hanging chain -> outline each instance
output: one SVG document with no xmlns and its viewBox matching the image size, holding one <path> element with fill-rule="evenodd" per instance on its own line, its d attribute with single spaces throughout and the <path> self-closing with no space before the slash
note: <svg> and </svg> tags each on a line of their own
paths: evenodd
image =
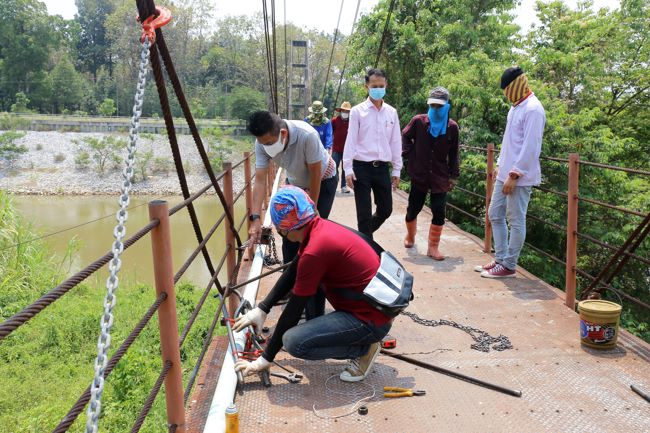
<svg viewBox="0 0 650 433">
<path fill-rule="evenodd" d="M 129 193 L 132 183 L 135 154 L 138 137 L 139 121 L 141 116 L 145 90 L 147 67 L 149 60 L 149 52 L 150 44 L 148 36 L 142 44 L 137 87 L 134 99 L 133 114 L 129 134 L 127 150 L 126 165 L 122 173 L 123 181 L 119 202 L 120 208 L 116 214 L 117 224 L 114 229 L 115 240 L 112 247 L 113 258 L 109 262 L 110 275 L 106 282 L 107 293 L 104 302 L 104 311 L 100 320 L 101 330 L 97 345 L 98 351 L 94 366 L 95 372 L 93 381 L 91 385 L 91 399 L 87 411 L 86 433 L 96 433 L 98 429 L 98 422 L 101 411 L 101 399 L 104 386 L 104 372 L 107 365 L 107 354 L 111 341 L 110 331 L 114 322 L 113 312 L 116 302 L 115 293 L 119 284 L 117 275 L 121 266 L 121 255 L 124 249 L 123 239 L 126 233 L 125 223 L 128 218 L 127 208 L 130 200 Z"/>
<path fill-rule="evenodd" d="M 472 349 L 484 352 L 488 352 L 491 350 L 502 351 L 514 348 L 507 336 L 501 335 L 497 337 L 493 337 L 484 331 L 446 319 L 434 320 L 420 318 L 417 314 L 405 311 L 402 311 L 401 314 L 409 317 L 416 323 L 425 326 L 433 327 L 442 326 L 450 326 L 465 332 L 476 342 L 470 346 Z"/>
<path fill-rule="evenodd" d="M 268 247 L 267 253 L 263 258 L 263 262 L 264 266 L 269 267 L 269 268 L 274 265 L 282 263 L 278 257 L 275 240 L 275 237 L 271 233 L 270 240 Z"/>
</svg>

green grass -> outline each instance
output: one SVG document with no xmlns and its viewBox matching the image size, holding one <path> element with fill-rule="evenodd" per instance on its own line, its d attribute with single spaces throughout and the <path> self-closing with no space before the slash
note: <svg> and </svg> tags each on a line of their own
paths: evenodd
<svg viewBox="0 0 650 433">
<path fill-rule="evenodd" d="M 82 283 L 0 342 L 0 432 L 35 432 L 52 431 L 92 380 L 97 339 L 105 289 Z M 0 320 L 4 320 L 66 278 L 62 271 L 65 259 L 52 256 L 40 242 L 31 242 L 16 248 L 6 248 L 35 235 L 30 226 L 16 215 L 6 194 L 0 192 L 0 285 Z M 157 315 L 150 322 L 107 380 L 102 402 L 101 432 L 122 432 L 130 429 L 161 369 Z M 110 356 L 155 300 L 155 291 L 149 285 L 134 285 L 118 288 Z M 195 363 L 217 305 L 217 299 L 209 296 L 181 351 L 185 384 Z M 202 291 L 191 284 L 177 284 L 177 303 L 179 328 L 184 326 Z M 158 432 L 166 430 L 164 391 L 162 389 L 141 431 Z M 83 432 L 86 419 L 84 411 L 69 431 Z M 102 269 L 98 280 L 105 278 L 106 270 Z"/>
</svg>

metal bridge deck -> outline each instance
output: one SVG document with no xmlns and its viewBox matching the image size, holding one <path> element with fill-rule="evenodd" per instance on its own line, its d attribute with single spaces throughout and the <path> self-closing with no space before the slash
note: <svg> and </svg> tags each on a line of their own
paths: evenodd
<svg viewBox="0 0 650 433">
<path fill-rule="evenodd" d="M 630 390 L 631 383 L 650 393 L 650 345 L 625 332 L 621 332 L 617 348 L 607 352 L 581 347 L 578 335 L 578 315 L 563 305 L 563 293 L 521 269 L 515 279 L 497 280 L 482 279 L 473 267 L 491 259 L 482 252 L 480 241 L 449 223 L 443 232 L 441 250 L 449 257 L 441 263 L 425 257 L 429 215 L 420 215 L 415 249 L 405 250 L 402 245 L 406 201 L 404 195 L 396 195 L 393 214 L 376 235 L 376 239 L 399 258 L 415 277 L 415 298 L 408 310 L 428 319 L 448 319 L 484 330 L 494 336 L 507 335 L 515 348 L 501 352 L 482 353 L 469 348 L 472 341 L 466 333 L 450 327 L 424 327 L 403 316 L 397 318 L 390 334 L 398 339 L 395 352 L 523 392 L 521 398 L 509 396 L 380 355 L 371 374 L 360 384 L 345 384 L 335 378 L 326 383 L 327 379 L 343 370 L 344 363 L 332 360 L 317 362 L 294 359 L 281 351 L 278 361 L 305 374 L 301 384 L 290 384 L 273 376 L 271 388 L 264 388 L 255 377 L 249 377 L 235 398 L 240 413 L 240 432 L 371 432 L 378 433 L 399 432 L 650 432 L 650 404 Z M 189 414 L 191 431 L 202 432 L 208 405 L 201 399 L 207 398 L 223 356 L 222 348 L 213 352 L 212 372 L 204 368 L 203 384 L 194 396 Z M 337 195 L 331 218 L 351 226 L 356 225 L 353 196 Z M 382 386 L 409 386 L 426 390 L 426 396 L 394 399 L 382 397 Z M 372 395 L 373 388 L 376 395 L 364 403 L 370 411 L 365 416 L 354 414 L 334 419 L 323 419 L 314 414 L 313 405 L 323 417 L 343 414 L 360 398 Z M 271 287 L 273 280 L 267 279 L 260 285 L 261 297 Z M 278 316 L 277 307 L 269 318 L 273 324 Z"/>
</svg>

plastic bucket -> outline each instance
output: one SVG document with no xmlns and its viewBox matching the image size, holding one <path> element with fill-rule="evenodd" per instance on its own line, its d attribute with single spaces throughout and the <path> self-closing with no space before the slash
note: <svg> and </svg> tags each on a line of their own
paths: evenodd
<svg viewBox="0 0 650 433">
<path fill-rule="evenodd" d="M 595 348 L 602 349 L 615 348 L 619 330 L 619 324 L 622 307 L 613 302 L 602 300 L 585 300 L 578 303 L 578 310 L 580 318 L 580 335 L 582 344 Z"/>
</svg>

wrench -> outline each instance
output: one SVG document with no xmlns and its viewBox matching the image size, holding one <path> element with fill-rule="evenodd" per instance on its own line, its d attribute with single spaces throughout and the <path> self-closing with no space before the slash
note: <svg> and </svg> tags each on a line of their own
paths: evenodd
<svg viewBox="0 0 650 433">
<path fill-rule="evenodd" d="M 295 373 L 288 374 L 284 374 L 280 373 L 270 372 L 270 375 L 276 377 L 281 378 L 286 380 L 290 383 L 298 383 L 302 380 L 302 375 L 299 375 Z"/>
</svg>

